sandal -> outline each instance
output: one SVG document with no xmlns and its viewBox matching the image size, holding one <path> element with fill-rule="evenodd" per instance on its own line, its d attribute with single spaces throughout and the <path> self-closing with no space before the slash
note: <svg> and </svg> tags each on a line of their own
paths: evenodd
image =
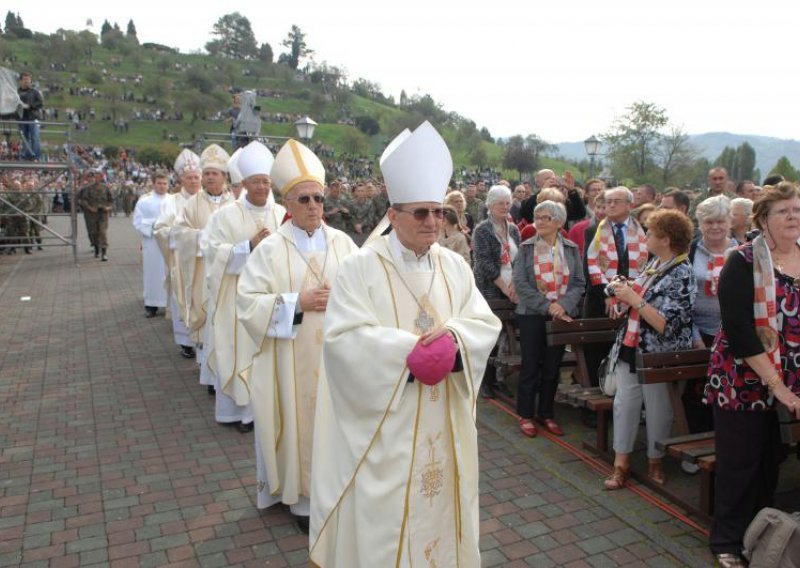
<svg viewBox="0 0 800 568">
<path fill-rule="evenodd" d="M 630 468 L 624 469 L 618 466 L 614 466 L 614 470 L 604 481 L 604 486 L 606 490 L 618 490 L 624 488 L 630 476 Z"/>
<path fill-rule="evenodd" d="M 664 474 L 662 459 L 660 458 L 653 459 L 649 457 L 648 462 L 648 478 L 655 483 L 659 485 L 664 485 L 666 480 L 665 479 L 665 472 Z"/>
<path fill-rule="evenodd" d="M 524 435 L 531 438 L 537 437 L 538 431 L 536 426 L 531 419 L 520 418 L 519 422 L 519 426 L 520 430 Z"/>
</svg>

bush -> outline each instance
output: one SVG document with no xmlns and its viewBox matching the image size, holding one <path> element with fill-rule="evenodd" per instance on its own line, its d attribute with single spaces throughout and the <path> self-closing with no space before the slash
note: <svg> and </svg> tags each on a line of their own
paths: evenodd
<svg viewBox="0 0 800 568">
<path fill-rule="evenodd" d="M 365 134 L 369 136 L 373 136 L 380 133 L 380 125 L 378 121 L 374 118 L 370 116 L 357 116 L 354 120 L 357 127 Z"/>
<path fill-rule="evenodd" d="M 142 145 L 136 152 L 136 159 L 140 162 L 146 165 L 159 165 L 167 167 L 173 164 L 179 153 L 181 148 L 173 143 L 163 142 L 158 144 Z"/>
</svg>

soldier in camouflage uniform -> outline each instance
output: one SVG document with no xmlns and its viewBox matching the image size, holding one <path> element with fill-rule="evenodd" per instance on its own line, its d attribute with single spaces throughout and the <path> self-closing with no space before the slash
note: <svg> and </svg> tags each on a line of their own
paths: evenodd
<svg viewBox="0 0 800 568">
<path fill-rule="evenodd" d="M 329 185 L 323 209 L 325 220 L 328 225 L 352 235 L 353 229 L 351 220 L 350 201 L 342 192 L 341 182 L 333 181 Z"/>
<path fill-rule="evenodd" d="M 390 205 L 386 188 L 384 184 L 380 184 L 372 198 L 373 202 L 376 219 L 378 221 L 384 217 Z"/>
<path fill-rule="evenodd" d="M 377 223 L 378 219 L 375 218 L 375 213 L 373 201 L 368 194 L 368 190 L 365 184 L 360 184 L 355 187 L 353 199 L 350 205 L 350 210 L 353 230 L 350 236 L 358 246 L 361 246 Z"/>
<path fill-rule="evenodd" d="M 107 253 L 108 243 L 107 238 L 108 218 L 113 205 L 113 197 L 110 190 L 103 180 L 102 171 L 93 171 L 89 184 L 82 187 L 78 194 L 78 203 L 83 211 L 88 235 L 93 248 L 95 258 L 102 255 L 102 261 L 108 261 Z"/>
<path fill-rule="evenodd" d="M 2 211 L 4 215 L 5 233 L 4 245 L 17 245 L 5 250 L 10 254 L 16 254 L 16 246 L 23 246 L 25 253 L 30 255 L 31 249 L 28 234 L 28 222 L 26 218 L 13 207 L 25 211 L 27 206 L 25 195 L 21 193 L 22 186 L 18 179 L 12 179 L 7 183 L 7 187 L 10 192 L 6 194 L 6 198 L 14 207 L 4 204 Z"/>
<path fill-rule="evenodd" d="M 33 219 L 42 223 L 47 223 L 45 207 L 45 202 L 41 194 L 36 187 L 37 183 L 37 179 L 33 174 L 25 178 L 23 182 L 23 189 L 26 198 L 24 210 L 26 213 L 30 214 Z M 36 222 L 28 221 L 28 233 L 31 246 L 35 242 L 39 251 L 43 250 L 41 232 L 41 228 Z"/>
<path fill-rule="evenodd" d="M 133 183 L 129 180 L 124 182 L 121 189 L 120 188 L 121 193 L 122 207 L 126 217 L 130 217 L 131 214 L 135 206 L 137 200 L 137 196 L 135 192 Z"/>
</svg>

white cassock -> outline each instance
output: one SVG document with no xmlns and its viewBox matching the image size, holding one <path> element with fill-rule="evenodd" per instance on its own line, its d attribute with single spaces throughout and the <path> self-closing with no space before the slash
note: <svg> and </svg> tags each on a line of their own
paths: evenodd
<svg viewBox="0 0 800 568">
<path fill-rule="evenodd" d="M 182 292 L 183 288 L 174 252 L 177 246 L 176 239 L 172 233 L 174 224 L 181 214 L 186 203 L 191 195 L 183 189 L 178 193 L 166 195 L 163 201 L 159 217 L 154 227 L 154 234 L 160 249 L 167 263 L 168 273 L 166 284 L 169 294 L 169 309 L 168 314 L 172 322 L 174 342 L 180 346 L 194 347 L 195 343 L 192 339 L 189 331 L 182 319 L 182 315 L 185 309 L 185 304 Z"/>
<path fill-rule="evenodd" d="M 206 304 L 208 296 L 206 282 L 205 264 L 199 243 L 201 233 L 208 223 L 213 213 L 232 202 L 234 197 L 227 191 L 218 196 L 211 196 L 203 188 L 187 201 L 180 216 L 176 220 L 172 233 L 176 243 L 175 254 L 177 267 L 179 271 L 182 289 L 180 293 L 184 299 L 184 309 L 181 316 L 189 331 L 194 342 L 198 344 L 197 361 L 201 366 L 200 384 L 214 386 L 213 374 L 202 372 L 207 353 L 203 346 L 207 338 L 203 334 L 206 317 Z"/>
<path fill-rule="evenodd" d="M 220 423 L 241 422 L 245 424 L 252 422 L 252 413 L 248 403 L 240 405 L 222 391 L 234 377 L 236 366 L 236 293 L 239 276 L 251 254 L 249 242 L 261 229 L 266 228 L 272 233 L 276 232 L 286 214 L 285 208 L 273 203 L 259 208 L 246 200 L 238 200 L 214 213 L 201 236 L 201 248 L 204 257 L 207 276 L 208 296 L 204 351 L 206 355 L 200 374 L 211 374 L 216 391 L 215 419 Z"/>
<path fill-rule="evenodd" d="M 299 325 L 292 325 L 300 292 L 333 283 L 341 261 L 358 250 L 348 235 L 325 225 L 310 235 L 287 222 L 273 235 L 264 240 L 253 253 L 239 279 L 237 302 L 240 329 L 237 338 L 239 370 L 238 379 L 229 386 L 237 400 L 249 397 L 255 417 L 258 507 L 263 509 L 277 502 L 288 504 L 295 515 L 308 515 L 311 478 L 311 459 L 317 384 L 323 374 L 321 356 L 324 312 L 305 312 Z"/>
<path fill-rule="evenodd" d="M 489 354 L 502 327 L 475 286 L 471 270 L 462 257 L 435 244 L 420 258 L 401 245 L 394 232 L 365 245 L 360 252 L 345 261 L 333 286 L 325 321 L 325 379 L 319 383 L 314 440 L 310 534 L 311 565 L 327 568 L 394 567 L 476 568 L 480 567 L 478 461 L 476 417 L 476 396 Z M 437 326 L 443 324 L 455 335 L 464 369 L 450 373 L 440 384 L 430 387 L 409 379 L 406 361 L 421 332 L 421 305 Z"/>
<path fill-rule="evenodd" d="M 152 192 L 137 201 L 134 212 L 133 225 L 142 237 L 142 242 L 144 305 L 150 307 L 167 307 L 167 292 L 166 285 L 167 267 L 165 259 L 154 235 L 154 226 L 158 219 L 166 196 Z"/>
</svg>

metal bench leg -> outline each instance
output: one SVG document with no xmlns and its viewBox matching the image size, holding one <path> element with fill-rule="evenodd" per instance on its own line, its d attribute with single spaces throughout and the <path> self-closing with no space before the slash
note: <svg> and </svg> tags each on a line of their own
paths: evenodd
<svg viewBox="0 0 800 568">
<path fill-rule="evenodd" d="M 596 448 L 602 453 L 607 453 L 609 449 L 608 446 L 608 413 L 604 410 L 598 410 L 596 413 L 597 417 L 596 438 Z"/>
</svg>

